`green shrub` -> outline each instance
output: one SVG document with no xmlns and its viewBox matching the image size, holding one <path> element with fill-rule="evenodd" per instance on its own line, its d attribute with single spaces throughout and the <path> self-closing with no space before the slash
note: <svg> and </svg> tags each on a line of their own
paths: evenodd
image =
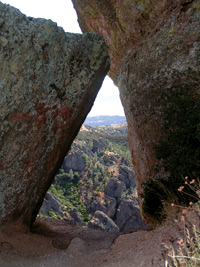
<svg viewBox="0 0 200 267">
<path fill-rule="evenodd" d="M 173 267 L 173 266 L 177 267 L 182 266 L 195 267 L 200 266 L 200 225 L 199 221 L 200 211 L 200 203 L 199 201 L 193 205 L 193 202 L 190 203 L 190 207 L 182 207 L 178 206 L 181 212 L 180 221 L 182 224 L 184 235 L 170 246 L 166 245 L 165 246 L 167 249 L 167 257 L 165 261 L 165 266 L 168 267 Z M 186 186 L 189 186 L 195 193 L 194 200 L 196 197 L 197 194 L 200 200 L 200 180 L 193 180 L 192 183 L 186 184 Z M 172 203 L 173 209 L 178 207 Z M 186 176 L 186 182 L 188 179 Z M 181 192 L 184 194 L 184 191 Z"/>
</svg>

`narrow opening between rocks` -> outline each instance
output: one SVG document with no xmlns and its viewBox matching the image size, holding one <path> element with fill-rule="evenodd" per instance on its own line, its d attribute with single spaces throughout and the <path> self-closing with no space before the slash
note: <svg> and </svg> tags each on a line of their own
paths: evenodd
<svg viewBox="0 0 200 267">
<path fill-rule="evenodd" d="M 80 225 L 109 232 L 118 232 L 122 231 L 127 232 L 144 225 L 140 216 L 137 199 L 137 194 L 134 169 L 131 164 L 131 159 L 127 137 L 127 125 L 125 121 L 125 117 L 113 116 L 123 114 L 123 109 L 120 103 L 118 88 L 113 89 L 112 82 L 106 78 L 107 86 L 105 90 L 102 88 L 98 97 L 99 99 L 79 133 L 54 180 L 49 192 L 47 193 L 40 211 L 39 217 L 44 216 L 59 219 L 64 219 L 76 225 Z M 76 15 L 71 2 L 65 1 L 59 6 L 55 3 L 50 2 L 47 14 L 46 4 L 43 8 L 41 3 L 36 3 L 33 1 L 23 5 L 18 1 L 7 0 L 2 2 L 15 6 L 28 16 L 50 18 L 64 28 L 65 31 L 80 32 L 80 29 L 76 26 L 70 29 L 72 24 L 71 19 L 72 13 L 76 21 Z M 92 117 L 96 115 L 114 115 L 111 117 L 105 116 L 105 117 L 96 118 L 95 128 L 91 123 Z M 66 11 L 70 16 L 64 23 L 60 18 L 67 18 Z"/>
<path fill-rule="evenodd" d="M 126 120 L 125 116 L 120 116 L 115 114 L 120 114 L 124 115 L 123 110 L 119 96 L 118 89 L 114 87 L 112 82 L 107 76 L 91 111 L 81 128 L 79 133 L 73 143 L 69 152 L 66 156 L 62 165 L 46 195 L 38 216 L 40 218 L 45 217 L 50 218 L 63 219 L 74 225 L 82 226 L 107 232 L 129 232 L 145 226 L 140 216 L 135 173 L 132 165 L 132 161 L 127 136 L 128 132 Z M 108 108 L 105 107 L 108 103 Z M 102 112 L 102 105 L 104 108 Z"/>
</svg>

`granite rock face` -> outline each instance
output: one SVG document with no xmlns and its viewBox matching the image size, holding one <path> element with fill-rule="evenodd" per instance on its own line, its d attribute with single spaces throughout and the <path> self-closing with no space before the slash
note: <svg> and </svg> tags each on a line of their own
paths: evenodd
<svg viewBox="0 0 200 267">
<path fill-rule="evenodd" d="M 79 24 L 83 32 L 97 32 L 106 38 L 105 39 L 110 49 L 109 49 L 111 60 L 111 68 L 109 74 L 117 83 L 119 69 L 121 64 L 121 60 L 128 50 L 140 44 L 142 38 L 148 36 L 152 28 L 158 26 L 158 17 L 160 13 L 167 10 L 166 8 L 170 6 L 169 2 L 173 2 L 175 1 L 163 0 L 123 0 L 125 1 L 111 0 L 72 0 L 72 1 L 77 12 Z"/>
<path fill-rule="evenodd" d="M 85 161 L 83 157 L 82 158 L 82 154 L 78 152 L 73 152 L 75 153 L 72 153 L 66 157 L 65 158 L 63 162 L 63 170 L 64 168 L 65 172 L 68 172 L 71 168 L 73 171 L 77 171 L 80 172 L 85 169 L 86 164 L 85 166 Z"/>
<path fill-rule="evenodd" d="M 92 219 L 90 220 L 88 224 L 88 228 L 94 229 L 98 230 L 112 233 L 117 232 L 119 232 L 119 228 L 118 227 L 111 218 L 108 217 L 104 212 L 97 210 L 94 215 Z"/>
<path fill-rule="evenodd" d="M 116 207 L 117 203 L 116 198 L 105 195 L 104 196 L 103 200 L 99 194 L 94 194 L 93 198 L 91 203 L 89 203 L 89 209 L 88 209 L 90 214 L 94 215 L 94 213 L 98 210 L 103 212 L 109 217 L 112 219 L 114 216 L 116 212 Z"/>
<path fill-rule="evenodd" d="M 7 5 L 0 3 L 0 29 L 1 33 L 0 40 L 0 226 L 12 224 L 23 230 L 25 225 L 29 227 L 36 217 L 45 195 L 67 152 L 80 127 L 91 108 L 103 80 L 109 68 L 109 60 L 107 48 L 102 37 L 94 33 L 82 34 L 76 34 L 66 33 L 50 20 L 36 19 L 24 16 L 20 11 Z"/>
<path fill-rule="evenodd" d="M 110 178 L 110 179 L 105 186 L 105 190 L 104 191 L 107 196 L 117 198 L 115 199 L 120 199 L 123 193 L 124 192 L 126 191 L 126 187 L 124 183 L 125 182 L 123 182 L 116 178 Z"/>
<path fill-rule="evenodd" d="M 138 228 L 142 227 L 146 225 L 144 221 L 142 220 L 139 207 L 138 202 L 134 197 L 128 197 L 124 199 L 123 199 L 120 204 L 117 210 L 116 218 L 115 222 L 118 227 L 119 227 L 120 231 L 127 232 L 129 232 L 137 228 Z"/>
<path fill-rule="evenodd" d="M 134 168 L 136 172 L 138 188 L 141 193 L 141 183 L 151 177 L 166 175 L 162 171 L 162 162 L 159 162 L 155 154 L 155 147 L 167 138 L 165 130 L 163 126 L 165 124 L 163 110 L 168 104 L 166 100 L 163 96 L 188 87 L 192 96 L 199 92 L 200 75 L 200 0 L 179 0 L 175 1 L 165 0 L 131 0 L 119 1 L 115 0 L 103 1 L 95 0 L 91 1 L 73 0 L 74 6 L 77 11 L 79 22 L 83 32 L 90 31 L 96 32 L 102 34 L 108 43 L 111 60 L 111 68 L 110 75 L 119 87 L 121 100 L 124 107 L 128 124 L 129 140 L 132 156 Z"/>
<path fill-rule="evenodd" d="M 49 192 L 47 192 L 43 201 L 43 203 L 40 209 L 40 213 L 46 214 L 50 215 L 49 214 L 50 211 L 54 211 L 56 215 L 61 215 L 59 216 L 64 217 L 64 215 L 62 211 L 60 200 L 54 195 Z"/>
<path fill-rule="evenodd" d="M 77 225 L 81 226 L 82 224 L 82 220 L 80 215 L 77 210 L 78 209 L 74 209 L 70 211 L 70 214 L 71 220 L 69 221 L 75 225 Z"/>
<path fill-rule="evenodd" d="M 119 175 L 118 179 L 125 184 L 127 189 L 131 188 L 135 188 L 136 186 L 136 177 L 134 169 L 126 166 L 120 165 L 119 168 Z"/>
</svg>

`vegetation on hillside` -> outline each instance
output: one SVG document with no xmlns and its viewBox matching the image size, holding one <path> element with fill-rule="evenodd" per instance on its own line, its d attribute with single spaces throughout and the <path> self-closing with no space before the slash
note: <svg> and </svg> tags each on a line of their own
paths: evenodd
<svg viewBox="0 0 200 267">
<path fill-rule="evenodd" d="M 119 115 L 111 116 L 105 115 L 101 115 L 99 116 L 87 117 L 84 123 L 85 125 L 94 127 L 99 126 L 104 126 L 115 125 L 119 125 L 126 122 L 126 117 L 124 116 L 117 116 Z"/>
<path fill-rule="evenodd" d="M 69 217 L 69 212 L 75 208 L 80 215 L 84 226 L 90 219 L 88 210 L 94 194 L 98 194 L 103 196 L 105 185 L 111 177 L 114 177 L 118 175 L 118 169 L 119 165 L 123 165 L 132 167 L 131 158 L 127 137 L 127 124 L 116 126 L 92 127 L 83 125 L 78 135 L 74 141 L 68 154 L 79 153 L 84 161 L 85 167 L 82 171 L 75 171 L 71 169 L 67 170 L 62 166 L 56 176 L 49 190 L 49 191 L 60 199 L 62 209 L 66 217 Z M 58 218 L 58 216 L 52 212 L 47 216 Z M 126 195 L 125 191 L 124 195 Z"/>
</svg>

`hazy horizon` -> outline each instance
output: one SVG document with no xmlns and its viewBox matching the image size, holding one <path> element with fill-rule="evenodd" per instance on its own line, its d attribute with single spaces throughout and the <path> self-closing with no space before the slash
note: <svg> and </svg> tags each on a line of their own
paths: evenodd
<svg viewBox="0 0 200 267">
<path fill-rule="evenodd" d="M 115 114 L 117 115 L 100 115 L 88 116 L 86 116 L 91 118 L 92 117 L 107 117 L 105 116 L 110 117 L 117 117 L 115 116 L 122 117 L 127 117 L 124 115 L 119 115 Z M 89 115 L 89 114 L 88 113 L 88 115 Z"/>
</svg>

